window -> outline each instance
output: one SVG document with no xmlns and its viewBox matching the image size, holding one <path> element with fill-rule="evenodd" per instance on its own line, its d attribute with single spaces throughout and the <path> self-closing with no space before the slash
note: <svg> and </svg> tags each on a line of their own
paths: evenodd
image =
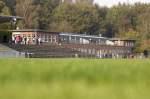
<svg viewBox="0 0 150 99">
<path fill-rule="evenodd" d="M 53 42 L 56 43 L 56 36 L 53 36 Z"/>
<path fill-rule="evenodd" d="M 32 37 L 35 37 L 35 34 L 32 34 Z"/>
<path fill-rule="evenodd" d="M 28 37 L 31 37 L 30 33 L 29 35 L 28 33 Z"/>
</svg>

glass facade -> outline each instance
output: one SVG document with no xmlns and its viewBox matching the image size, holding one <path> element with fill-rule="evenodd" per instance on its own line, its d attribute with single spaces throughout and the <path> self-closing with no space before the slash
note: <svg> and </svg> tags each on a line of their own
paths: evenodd
<svg viewBox="0 0 150 99">
<path fill-rule="evenodd" d="M 93 36 L 81 35 L 69 34 L 62 33 L 59 35 L 61 39 L 60 38 L 61 42 L 60 40 L 61 43 L 76 44 L 95 44 L 102 45 L 106 45 L 106 41 L 109 39 L 105 38 L 96 36 Z"/>
</svg>

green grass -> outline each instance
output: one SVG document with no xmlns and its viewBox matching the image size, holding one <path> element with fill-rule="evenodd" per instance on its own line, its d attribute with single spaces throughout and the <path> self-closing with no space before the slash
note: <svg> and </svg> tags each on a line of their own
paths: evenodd
<svg viewBox="0 0 150 99">
<path fill-rule="evenodd" d="M 6 59 L 0 59 L 0 99 L 150 99 L 150 60 L 102 60 L 94 59 L 96 60 L 84 59 Z"/>
</svg>

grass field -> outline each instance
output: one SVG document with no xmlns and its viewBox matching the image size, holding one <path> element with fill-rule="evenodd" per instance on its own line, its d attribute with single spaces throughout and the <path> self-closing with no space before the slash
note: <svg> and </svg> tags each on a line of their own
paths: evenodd
<svg viewBox="0 0 150 99">
<path fill-rule="evenodd" d="M 84 59 L 6 59 L 0 59 L 0 99 L 150 99 L 150 60 L 100 60 L 94 59 L 96 60 Z"/>
</svg>

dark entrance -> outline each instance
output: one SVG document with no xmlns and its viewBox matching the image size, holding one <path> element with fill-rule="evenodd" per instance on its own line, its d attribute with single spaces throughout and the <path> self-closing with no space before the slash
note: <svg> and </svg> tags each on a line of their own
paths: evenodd
<svg viewBox="0 0 150 99">
<path fill-rule="evenodd" d="M 0 32 L 0 43 L 8 43 L 11 39 L 11 33 L 5 32 Z"/>
<path fill-rule="evenodd" d="M 8 41 L 8 36 L 4 35 L 2 41 L 4 42 L 2 43 L 7 43 Z"/>
</svg>

